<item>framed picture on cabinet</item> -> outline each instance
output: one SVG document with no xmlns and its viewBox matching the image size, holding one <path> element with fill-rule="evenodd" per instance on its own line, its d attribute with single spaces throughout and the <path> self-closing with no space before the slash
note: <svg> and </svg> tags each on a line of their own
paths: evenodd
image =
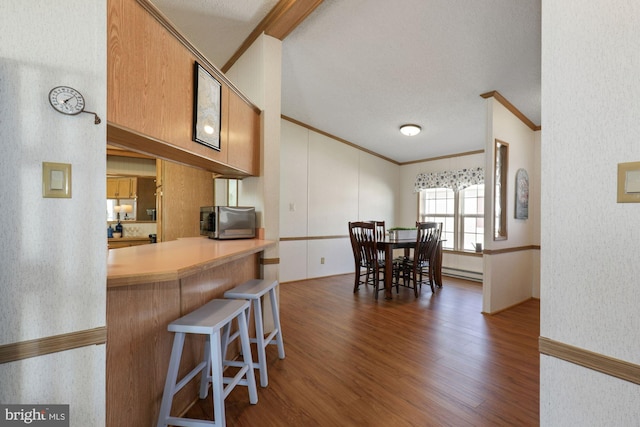
<svg viewBox="0 0 640 427">
<path fill-rule="evenodd" d="M 194 68 L 194 98 L 193 121 L 193 140 L 216 150 L 220 151 L 221 109 L 221 83 L 214 78 L 212 74 L 195 61 Z"/>
</svg>

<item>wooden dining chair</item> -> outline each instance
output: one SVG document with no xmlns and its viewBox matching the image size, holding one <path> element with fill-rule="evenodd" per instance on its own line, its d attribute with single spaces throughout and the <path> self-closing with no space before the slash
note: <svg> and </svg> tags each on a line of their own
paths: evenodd
<svg viewBox="0 0 640 427">
<path fill-rule="evenodd" d="M 384 241 L 386 237 L 386 232 L 385 221 L 378 221 L 372 220 L 374 221 L 369 221 L 374 224 L 375 228 L 375 236 L 377 241 Z M 385 252 L 384 249 L 378 249 L 378 260 L 383 263 L 384 263 Z"/>
<path fill-rule="evenodd" d="M 350 241 L 354 258 L 355 267 L 354 284 L 353 293 L 357 292 L 361 284 L 368 285 L 370 281 L 370 271 L 367 265 L 366 260 L 354 232 L 356 222 L 349 222 L 348 224 Z"/>
<path fill-rule="evenodd" d="M 413 253 L 413 258 L 405 257 L 401 270 L 402 280 L 396 280 L 396 289 L 398 293 L 399 285 L 414 289 L 414 294 L 417 298 L 423 283 L 428 283 L 433 293 L 435 291 L 434 280 L 431 268 L 441 233 L 442 223 L 430 222 L 416 222 L 417 234 L 416 241 Z"/>
<path fill-rule="evenodd" d="M 384 240 L 386 236 L 386 232 L 385 221 L 377 221 L 373 220 L 375 221 L 369 221 L 374 224 L 375 228 L 375 232 L 377 241 L 382 241 Z"/>
<path fill-rule="evenodd" d="M 384 286 L 380 287 L 380 282 L 384 283 L 384 275 L 385 267 L 384 260 L 379 258 L 379 253 L 377 245 L 376 225 L 372 222 L 349 222 L 350 236 L 353 236 L 352 244 L 354 248 L 354 259 L 356 259 L 356 268 L 359 269 L 362 263 L 367 271 L 365 282 L 373 285 L 375 298 L 377 299 L 380 290 L 384 290 Z M 354 286 L 354 293 L 358 290 L 359 285 L 361 281 L 359 277 L 359 271 L 356 271 L 356 276 Z M 356 258 L 359 257 L 359 262 Z"/>
</svg>

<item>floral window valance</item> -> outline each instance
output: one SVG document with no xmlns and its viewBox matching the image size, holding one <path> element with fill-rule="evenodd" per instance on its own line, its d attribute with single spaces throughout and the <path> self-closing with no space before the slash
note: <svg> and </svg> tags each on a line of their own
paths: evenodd
<svg viewBox="0 0 640 427">
<path fill-rule="evenodd" d="M 480 184 L 484 183 L 484 169 L 480 167 L 453 171 L 446 171 L 431 173 L 424 173 L 418 174 L 416 178 L 414 192 L 418 192 L 423 189 L 434 188 L 449 188 L 455 191 L 461 190 L 472 185 Z"/>
</svg>

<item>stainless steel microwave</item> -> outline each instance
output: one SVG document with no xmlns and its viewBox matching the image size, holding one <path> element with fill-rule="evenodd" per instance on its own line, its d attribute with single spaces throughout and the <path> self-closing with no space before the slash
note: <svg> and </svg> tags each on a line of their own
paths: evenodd
<svg viewBox="0 0 640 427">
<path fill-rule="evenodd" d="M 205 235 L 213 239 L 240 239 L 255 238 L 256 234 L 256 216 L 254 207 L 205 206 L 200 208 L 200 234 Z"/>
</svg>

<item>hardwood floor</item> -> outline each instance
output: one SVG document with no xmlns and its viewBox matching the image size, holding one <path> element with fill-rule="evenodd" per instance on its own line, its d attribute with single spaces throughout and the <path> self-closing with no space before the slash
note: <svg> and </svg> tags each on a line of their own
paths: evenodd
<svg viewBox="0 0 640 427">
<path fill-rule="evenodd" d="M 444 287 L 434 294 L 426 287 L 417 300 L 410 289 L 403 289 L 390 300 L 374 300 L 371 286 L 353 294 L 353 275 L 281 284 L 280 307 L 286 358 L 278 359 L 276 346 L 267 346 L 269 387 L 258 389 L 259 401 L 257 405 L 249 405 L 246 387 L 236 387 L 226 399 L 227 426 L 534 426 L 539 424 L 539 300 L 532 300 L 501 313 L 491 316 L 481 314 L 482 289 L 480 284 L 444 277 Z M 213 419 L 210 397 L 193 406 L 187 415 L 194 418 Z"/>
</svg>

